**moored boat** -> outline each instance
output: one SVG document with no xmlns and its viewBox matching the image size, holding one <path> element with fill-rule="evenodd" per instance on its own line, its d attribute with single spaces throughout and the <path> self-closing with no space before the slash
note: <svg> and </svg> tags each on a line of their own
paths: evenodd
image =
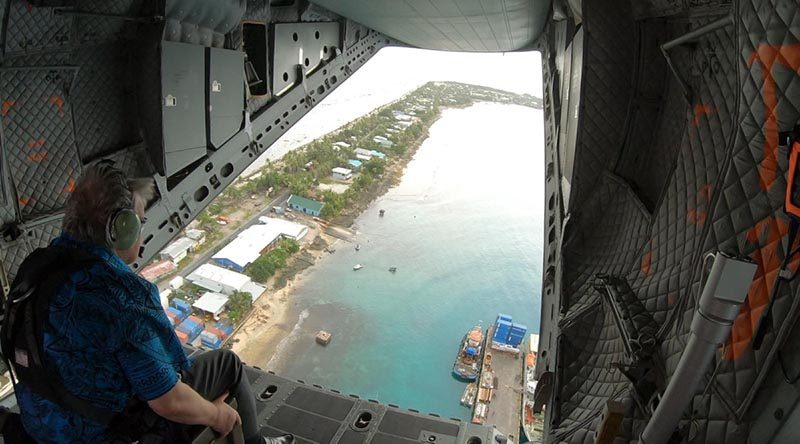
<svg viewBox="0 0 800 444">
<path fill-rule="evenodd" d="M 480 371 L 480 363 L 484 341 L 483 332 L 481 326 L 475 326 L 465 335 L 461 342 L 453 368 L 453 374 L 459 378 L 468 381 L 475 381 Z"/>
<path fill-rule="evenodd" d="M 360 270 L 361 269 L 365 267 L 361 264 L 357 264 L 353 266 L 353 270 L 356 271 Z"/>
<path fill-rule="evenodd" d="M 461 405 L 471 408 L 473 407 L 478 390 L 477 383 L 473 382 L 467 385 L 461 399 Z"/>
</svg>

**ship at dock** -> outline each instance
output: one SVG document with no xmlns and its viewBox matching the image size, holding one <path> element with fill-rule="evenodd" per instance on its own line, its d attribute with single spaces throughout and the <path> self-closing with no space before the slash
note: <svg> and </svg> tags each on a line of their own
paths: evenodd
<svg viewBox="0 0 800 444">
<path fill-rule="evenodd" d="M 476 326 L 466 333 L 459 347 L 456 359 L 453 368 L 453 373 L 457 378 L 467 381 L 475 381 L 479 375 L 480 369 L 480 364 L 484 343 L 483 332 L 481 326 Z"/>
<path fill-rule="evenodd" d="M 522 422 L 522 429 L 528 442 L 537 444 L 543 442 L 544 416 L 544 411 L 540 408 L 536 411 L 534 399 L 537 383 L 535 368 L 538 352 L 539 335 L 535 334 L 529 334 L 528 349 L 525 357 L 524 372 L 524 390 L 522 398 L 521 412 Z"/>
</svg>

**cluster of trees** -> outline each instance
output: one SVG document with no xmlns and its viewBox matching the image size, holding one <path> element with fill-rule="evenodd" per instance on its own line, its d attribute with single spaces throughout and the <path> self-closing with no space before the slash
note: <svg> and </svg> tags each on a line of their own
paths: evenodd
<svg viewBox="0 0 800 444">
<path fill-rule="evenodd" d="M 258 282 L 264 283 L 280 269 L 286 266 L 287 261 L 289 257 L 300 250 L 298 242 L 292 239 L 284 239 L 279 242 L 278 246 L 266 254 L 261 256 L 248 266 L 247 273 L 251 278 Z"/>
<path fill-rule="evenodd" d="M 351 206 L 358 198 L 360 194 L 371 186 L 376 182 L 376 178 L 380 177 L 385 172 L 385 162 L 374 157 L 362 165 L 361 172 L 353 181 L 351 185 L 345 192 L 340 194 L 329 191 L 325 191 L 321 193 L 322 200 L 325 204 L 321 212 L 321 218 L 330 219 L 340 214 L 345 209 Z"/>
<path fill-rule="evenodd" d="M 227 312 L 228 316 L 235 326 L 242 320 L 245 318 L 252 308 L 252 294 L 248 292 L 234 291 L 232 295 L 229 298 L 227 305 Z"/>
</svg>

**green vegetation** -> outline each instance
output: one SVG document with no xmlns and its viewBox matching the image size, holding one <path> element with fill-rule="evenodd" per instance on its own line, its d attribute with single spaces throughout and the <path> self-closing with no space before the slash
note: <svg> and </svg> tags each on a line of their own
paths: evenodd
<svg viewBox="0 0 800 444">
<path fill-rule="evenodd" d="M 231 321 L 236 325 L 248 315 L 252 308 L 252 297 L 251 293 L 247 292 L 234 291 L 232 295 L 229 298 L 227 306 L 227 314 Z"/>
<path fill-rule="evenodd" d="M 248 266 L 246 273 L 254 280 L 263 284 L 278 271 L 286 266 L 288 258 L 293 254 L 299 251 L 300 248 L 298 242 L 292 239 L 284 239 L 279 242 L 278 246 L 266 254 L 261 256 Z"/>
<path fill-rule="evenodd" d="M 397 170 L 387 174 L 390 165 L 401 166 L 409 159 L 432 123 L 436 120 L 442 107 L 459 108 L 481 101 L 505 103 L 541 108 L 541 99 L 526 95 L 520 95 L 485 87 L 449 82 L 429 82 L 396 101 L 360 118 L 285 155 L 280 161 L 268 162 L 255 176 L 227 188 L 197 219 L 211 237 L 220 230 L 215 217 L 241 207 L 241 199 L 247 196 L 272 196 L 284 191 L 325 202 L 321 217 L 333 220 L 347 212 L 350 217 L 399 178 Z M 347 160 L 356 159 L 356 148 L 379 151 L 388 155 L 386 160 L 375 158 L 364 162 L 347 191 L 341 194 L 319 190 L 318 184 L 330 182 L 331 169 L 335 167 L 350 167 Z M 398 127 L 397 111 L 414 117 L 407 121 L 405 129 Z M 390 147 L 384 147 L 374 140 L 374 136 L 384 136 L 394 144 Z M 345 142 L 349 147 L 333 145 L 338 142 Z"/>
</svg>

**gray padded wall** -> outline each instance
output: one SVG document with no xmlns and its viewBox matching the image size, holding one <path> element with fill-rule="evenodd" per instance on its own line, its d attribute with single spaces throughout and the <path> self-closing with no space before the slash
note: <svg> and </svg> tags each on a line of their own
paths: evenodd
<svg viewBox="0 0 800 444">
<path fill-rule="evenodd" d="M 800 311 L 797 282 L 785 285 L 777 295 L 772 322 L 760 351 L 751 349 L 752 334 L 767 303 L 780 261 L 785 256 L 788 220 L 783 211 L 786 163 L 786 148 L 777 149 L 777 131 L 789 131 L 800 119 L 800 38 L 800 14 L 796 2 L 751 0 L 734 3 L 709 1 L 679 6 L 656 1 L 638 3 L 632 13 L 627 2 L 583 2 L 581 14 L 585 34 L 579 136 L 576 148 L 569 217 L 562 248 L 554 261 L 563 267 L 562 328 L 558 351 L 558 374 L 548 440 L 592 443 L 605 399 L 623 399 L 627 412 L 616 442 L 635 442 L 650 415 L 639 411 L 630 398 L 631 385 L 609 363 L 625 361 L 615 323 L 599 304 L 588 314 L 582 310 L 599 299 L 591 285 L 596 273 L 609 273 L 627 280 L 639 300 L 661 327 L 657 371 L 669 381 L 683 350 L 704 274 L 703 263 L 706 253 L 720 250 L 749 257 L 761 265 L 728 342 L 719 352 L 679 428 L 691 442 L 768 442 L 797 401 L 797 396 L 784 395 L 780 405 L 761 390 L 767 386 L 775 400 L 780 387 L 788 388 L 776 366 L 778 350 L 788 337 Z M 734 15 L 734 23 L 670 51 L 670 56 L 693 93 L 688 104 L 677 80 L 668 70 L 657 46 L 728 13 Z M 796 373 L 799 349 L 786 346 L 783 355 Z M 563 128 L 546 126 L 546 140 Z M 547 51 L 564 51 L 553 39 Z M 771 406 L 770 411 L 753 406 Z"/>
</svg>

